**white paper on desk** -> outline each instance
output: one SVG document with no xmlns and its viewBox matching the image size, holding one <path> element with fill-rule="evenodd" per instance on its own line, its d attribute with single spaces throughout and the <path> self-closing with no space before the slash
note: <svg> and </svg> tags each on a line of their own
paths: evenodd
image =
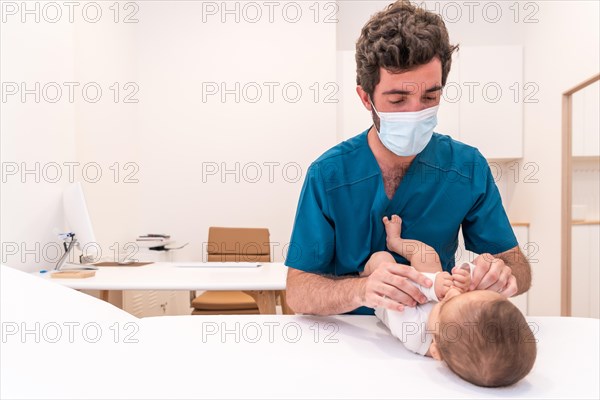
<svg viewBox="0 0 600 400">
<path fill-rule="evenodd" d="M 234 268 L 238 267 L 245 268 L 253 268 L 261 266 L 261 263 L 241 262 L 188 262 L 176 265 L 176 267 L 185 268 L 210 268 L 214 267 L 219 268 Z"/>
</svg>

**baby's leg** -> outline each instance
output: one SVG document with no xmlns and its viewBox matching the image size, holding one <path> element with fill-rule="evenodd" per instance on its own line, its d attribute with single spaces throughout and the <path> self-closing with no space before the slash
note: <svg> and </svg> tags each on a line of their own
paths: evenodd
<svg viewBox="0 0 600 400">
<path fill-rule="evenodd" d="M 437 272 L 442 271 L 442 269 L 438 254 L 433 248 L 420 241 L 409 239 L 401 239 L 401 227 L 402 219 L 397 215 L 393 215 L 390 221 L 387 217 L 382 218 L 385 226 L 387 237 L 387 245 L 388 249 L 400 255 L 408 260 L 415 269 L 421 272 Z"/>
<path fill-rule="evenodd" d="M 397 215 L 392 215 L 391 220 L 386 216 L 383 217 L 383 222 L 385 227 L 386 233 L 386 243 L 389 250 L 397 253 L 398 254 L 402 255 L 402 247 L 401 228 L 402 222 L 401 218 Z"/>
<path fill-rule="evenodd" d="M 420 241 L 401 239 L 401 231 L 402 219 L 397 215 L 392 215 L 390 220 L 387 216 L 382 218 L 384 223 L 387 237 L 386 240 L 386 244 L 389 250 L 401 255 L 409 261 L 411 261 L 412 256 L 420 251 Z"/>
<path fill-rule="evenodd" d="M 373 253 L 366 264 L 364 270 L 359 276 L 368 276 L 383 263 L 390 262 L 394 263 L 396 262 L 393 256 L 389 253 L 385 251 L 378 251 L 380 252 Z"/>
</svg>

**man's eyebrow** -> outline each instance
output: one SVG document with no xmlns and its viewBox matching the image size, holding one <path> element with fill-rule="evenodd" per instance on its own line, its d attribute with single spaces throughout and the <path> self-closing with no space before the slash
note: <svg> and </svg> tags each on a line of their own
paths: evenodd
<svg viewBox="0 0 600 400">
<path fill-rule="evenodd" d="M 393 89 L 381 93 L 384 95 L 392 95 L 394 94 L 407 95 L 411 94 L 411 91 L 407 90 Z M 425 93 L 429 93 L 441 90 L 443 86 L 439 85 L 436 85 L 426 90 L 425 89 Z"/>
</svg>

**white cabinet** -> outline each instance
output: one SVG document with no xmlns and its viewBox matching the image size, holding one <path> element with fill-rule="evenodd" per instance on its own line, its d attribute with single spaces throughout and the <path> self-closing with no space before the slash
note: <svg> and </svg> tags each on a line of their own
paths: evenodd
<svg viewBox="0 0 600 400">
<path fill-rule="evenodd" d="M 461 46 L 460 51 L 454 54 L 452 67 L 445 86 L 438 114 L 438 124 L 435 131 L 447 135 L 478 148 L 487 159 L 512 159 L 521 158 L 523 153 L 523 99 L 535 100 L 536 85 L 524 85 L 523 80 L 523 65 L 522 46 Z M 339 51 L 337 55 L 337 76 L 340 93 L 337 113 L 338 139 L 343 140 L 358 134 L 370 126 L 372 122 L 370 113 L 365 109 L 356 93 L 356 64 L 354 51 Z"/>
<path fill-rule="evenodd" d="M 572 238 L 571 279 L 571 315 L 577 317 L 588 317 L 599 318 L 599 303 L 600 277 L 599 273 L 600 257 L 600 250 L 599 246 L 600 240 L 600 224 L 589 224 L 573 225 L 572 230 Z"/>
<path fill-rule="evenodd" d="M 136 291 L 131 290 L 129 291 L 123 291 L 123 298 L 122 309 L 137 317 L 163 316 L 170 315 L 189 315 L 191 312 L 189 291 Z"/>
<path fill-rule="evenodd" d="M 573 156 L 600 156 L 600 124 L 599 120 L 600 100 L 600 80 L 573 94 L 572 99 L 572 152 Z"/>
<path fill-rule="evenodd" d="M 527 256 L 528 254 L 528 226 L 524 225 L 520 225 L 512 227 L 522 252 Z M 459 232 L 459 242 L 456 257 L 456 264 L 474 260 L 478 255 L 466 250 L 462 233 L 462 229 Z M 524 315 L 528 315 L 528 292 L 527 292 L 517 296 L 510 298 L 510 301 L 517 306 Z"/>
<path fill-rule="evenodd" d="M 165 290 L 161 291 L 149 290 L 131 290 L 122 292 L 122 309 L 137 317 L 143 317 L 173 315 L 187 315 L 191 314 L 189 291 L 177 291 Z M 168 252 L 154 251 L 146 249 L 139 249 L 139 251 L 135 256 L 138 260 L 159 262 L 164 261 L 172 261 L 172 252 Z"/>
<path fill-rule="evenodd" d="M 187 315 L 191 314 L 190 291 L 175 291 L 165 290 L 161 291 L 151 290 L 129 290 L 125 291 L 117 290 L 109 291 L 108 301 L 112 304 L 137 317 L 163 316 L 170 315 Z M 155 262 L 166 261 L 172 261 L 170 252 L 162 252 L 152 251 L 145 249 L 139 249 L 139 251 L 131 257 L 141 261 L 151 261 Z M 100 297 L 100 292 L 97 290 L 84 290 L 84 292 L 95 297 Z M 144 268 L 142 267 L 130 267 L 133 268 Z"/>
</svg>

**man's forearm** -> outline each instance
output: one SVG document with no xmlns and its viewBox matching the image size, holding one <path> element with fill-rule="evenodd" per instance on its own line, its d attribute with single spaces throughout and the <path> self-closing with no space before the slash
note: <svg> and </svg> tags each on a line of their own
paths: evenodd
<svg viewBox="0 0 600 400">
<path fill-rule="evenodd" d="M 532 276 L 531 275 L 531 268 L 529 262 L 518 247 L 517 247 L 502 253 L 493 256 L 503 260 L 506 265 L 510 267 L 517 282 L 517 287 L 518 289 L 516 295 L 524 293 L 528 291 L 531 285 Z"/>
<path fill-rule="evenodd" d="M 361 293 L 364 293 L 364 286 L 367 278 L 355 277 L 330 277 L 301 271 L 290 268 L 288 272 L 286 294 L 286 298 L 288 303 L 294 312 L 301 313 L 319 315 L 332 315 L 345 313 L 362 306 L 364 299 L 361 299 Z"/>
</svg>

